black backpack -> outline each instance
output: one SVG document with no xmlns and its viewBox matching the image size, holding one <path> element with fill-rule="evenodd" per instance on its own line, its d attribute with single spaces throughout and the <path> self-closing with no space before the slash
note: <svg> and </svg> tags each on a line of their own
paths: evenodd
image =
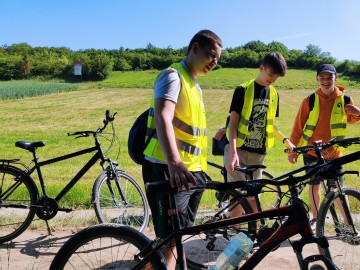
<svg viewBox="0 0 360 270">
<path fill-rule="evenodd" d="M 136 120 L 131 128 L 129 132 L 128 141 L 128 151 L 129 155 L 133 161 L 140 165 L 144 164 L 145 160 L 145 157 L 143 153 L 145 149 L 149 143 L 151 138 L 154 134 L 155 132 L 155 128 L 152 133 L 148 138 L 146 142 L 145 141 L 146 134 L 147 128 L 147 121 L 149 113 L 149 109 L 148 109 L 142 113 Z"/>
</svg>

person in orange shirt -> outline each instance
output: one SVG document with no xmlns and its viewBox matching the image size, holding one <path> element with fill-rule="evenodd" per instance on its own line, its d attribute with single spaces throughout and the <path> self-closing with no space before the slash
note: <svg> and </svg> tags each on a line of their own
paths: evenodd
<svg viewBox="0 0 360 270">
<path fill-rule="evenodd" d="M 320 87 L 315 92 L 304 99 L 298 111 L 291 134 L 290 140 L 294 145 L 299 146 L 313 145 L 313 142 L 319 140 L 326 142 L 335 137 L 340 139 L 345 137 L 346 125 L 348 123 L 352 124 L 360 120 L 360 109 L 354 105 L 352 98 L 344 93 L 345 89 L 339 86 L 335 86 L 335 82 L 338 78 L 336 70 L 334 66 L 330 64 L 322 64 L 317 70 L 316 80 L 318 81 Z M 321 197 L 320 192 L 320 181 L 315 181 L 310 183 L 309 188 L 309 195 L 310 205 L 313 217 L 311 221 L 312 229 L 316 229 L 316 220 Z M 322 151 L 323 157 L 327 160 L 335 159 L 342 156 L 342 152 L 332 148 Z M 303 155 L 304 164 L 308 164 L 316 161 L 316 155 L 313 151 Z M 297 155 L 293 152 L 289 152 L 288 158 L 291 163 L 297 163 Z"/>
</svg>

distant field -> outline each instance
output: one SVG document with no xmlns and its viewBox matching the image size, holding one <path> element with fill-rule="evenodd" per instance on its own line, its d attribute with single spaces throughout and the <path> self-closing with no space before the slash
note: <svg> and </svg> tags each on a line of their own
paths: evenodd
<svg viewBox="0 0 360 270">
<path fill-rule="evenodd" d="M 145 71 L 112 72 L 109 78 L 103 81 L 97 82 L 87 82 L 67 83 L 60 81 L 56 82 L 22 81 L 12 81 L 0 82 L 0 99 L 13 99 L 36 96 L 47 94 L 83 89 L 125 88 L 140 88 L 152 89 L 154 83 L 158 75 L 162 71 L 154 70 L 149 70 Z M 233 90 L 238 85 L 248 80 L 256 77 L 258 73 L 258 69 L 234 69 L 224 68 L 213 71 L 206 76 L 198 78 L 199 83 L 203 89 L 212 89 Z M 285 77 L 280 77 L 274 85 L 277 89 L 284 90 L 299 90 L 314 89 L 318 87 L 315 76 L 315 71 L 303 70 L 295 70 L 289 69 Z M 359 80 L 354 80 L 340 75 L 337 84 L 349 89 L 360 89 L 360 84 Z"/>
<path fill-rule="evenodd" d="M 52 82 L 44 82 L 22 81 L 0 81 L 0 99 L 16 99 L 20 98 L 36 96 L 60 92 L 75 90 L 79 87 L 75 84 L 66 83 Z"/>
<path fill-rule="evenodd" d="M 207 76 L 198 78 L 199 83 L 203 89 L 233 89 L 238 85 L 248 80 L 256 77 L 259 71 L 258 69 L 235 69 L 223 68 L 210 72 Z M 150 70 L 146 71 L 113 72 L 108 79 L 94 84 L 95 87 L 100 88 L 152 88 L 156 78 L 160 71 L 154 70 Z M 308 70 L 297 70 L 289 69 L 285 77 L 279 78 L 275 85 L 278 89 L 289 90 L 295 90 L 314 89 L 317 87 L 316 76 L 316 72 Z M 343 86 L 347 89 L 360 89 L 360 83 L 347 77 L 342 77 L 340 73 L 337 84 Z"/>
</svg>

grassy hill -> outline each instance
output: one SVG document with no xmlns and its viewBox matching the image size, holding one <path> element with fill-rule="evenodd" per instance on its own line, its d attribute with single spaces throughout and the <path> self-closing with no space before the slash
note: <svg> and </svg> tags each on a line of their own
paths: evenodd
<svg viewBox="0 0 360 270">
<path fill-rule="evenodd" d="M 129 129 L 138 115 L 148 107 L 152 91 L 152 85 L 159 71 L 143 71 L 141 72 L 114 72 L 110 78 L 102 82 L 78 82 L 76 91 L 67 91 L 13 100 L 6 99 L 0 100 L 0 123 L 1 127 L 0 138 L 0 159 L 20 158 L 26 164 L 31 164 L 32 158 L 30 153 L 15 147 L 15 142 L 19 140 L 32 141 L 46 141 L 46 146 L 38 150 L 39 160 L 44 160 L 85 148 L 93 146 L 93 141 L 89 138 L 76 139 L 66 136 L 68 132 L 84 130 L 94 130 L 101 126 L 106 108 L 118 113 L 114 124 L 121 144 L 116 144 L 109 154 L 110 157 L 119 161 L 119 165 L 141 183 L 141 167 L 132 162 L 127 153 L 127 138 Z M 206 106 L 209 135 L 209 141 L 218 128 L 224 125 L 235 86 L 257 75 L 257 69 L 220 69 L 199 80 L 204 90 L 204 101 Z M 276 121 L 276 125 L 285 135 L 289 136 L 297 110 L 303 98 L 310 94 L 316 86 L 314 72 L 294 70 L 289 70 L 287 76 L 279 79 L 276 85 L 279 90 L 280 100 L 280 116 Z M 85 161 L 84 157 L 67 162 L 61 162 L 44 168 L 44 176 L 49 187 L 50 195 L 64 185 L 65 181 L 71 178 Z M 100 166 L 95 166 L 75 187 L 65 198 L 67 205 L 90 205 L 91 189 L 96 177 L 100 172 Z M 292 165 L 288 162 L 281 142 L 276 142 L 275 147 L 269 151 L 265 161 L 271 174 L 277 175 L 298 167 L 303 163 Z M 357 104 L 360 104 L 360 86 L 352 81 L 340 81 L 346 88 Z M 355 176 L 348 176 L 345 181 L 346 185 L 360 188 L 360 183 Z M 348 126 L 348 137 L 359 136 L 359 124 Z M 222 179 L 219 171 L 210 168 L 209 175 L 215 179 Z M 222 164 L 222 158 L 209 155 L 209 160 Z M 347 167 L 354 170 L 359 169 L 359 161 Z M 352 147 L 347 153 L 358 150 L 360 147 Z M 104 148 L 108 147 L 108 142 L 104 140 Z M 116 155 L 119 148 L 120 156 Z M 25 84 L 28 82 L 19 82 Z"/>
</svg>

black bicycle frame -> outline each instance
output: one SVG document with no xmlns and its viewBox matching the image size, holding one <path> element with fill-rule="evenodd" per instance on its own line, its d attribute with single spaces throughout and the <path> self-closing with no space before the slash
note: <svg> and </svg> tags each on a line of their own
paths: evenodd
<svg viewBox="0 0 360 270">
<path fill-rule="evenodd" d="M 95 151 L 97 152 L 90 159 L 79 171 L 58 194 L 55 199 L 57 202 L 61 200 L 82 177 L 100 158 L 102 162 L 105 162 L 102 152 L 100 144 L 96 141 L 96 146 L 86 149 L 47 160 L 39 162 L 38 163 L 35 151 L 34 149 L 33 154 L 35 163 L 34 167 L 29 170 L 29 174 L 33 173 L 36 170 L 38 174 L 43 195 L 47 196 L 46 190 L 42 173 L 40 168 L 47 165 L 79 156 Z"/>
</svg>

